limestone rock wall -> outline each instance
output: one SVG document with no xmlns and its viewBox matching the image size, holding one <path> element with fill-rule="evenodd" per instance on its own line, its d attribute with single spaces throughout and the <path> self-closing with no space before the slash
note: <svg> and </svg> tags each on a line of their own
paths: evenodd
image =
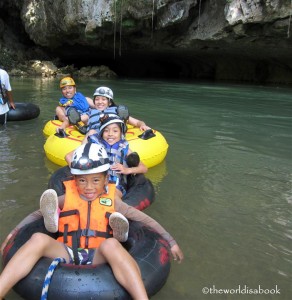
<svg viewBox="0 0 292 300">
<path fill-rule="evenodd" d="M 5 47 L 9 39 L 5 35 L 9 30 L 21 40 L 25 35 L 25 41 L 30 48 L 39 47 L 45 54 L 58 56 L 62 60 L 73 62 L 78 60 L 85 63 L 98 64 L 103 60 L 116 68 L 117 73 L 126 72 L 125 65 L 130 75 L 137 72 L 136 64 L 141 64 L 147 60 L 147 65 L 144 71 L 140 68 L 137 75 L 147 75 L 153 71 L 153 75 L 169 74 L 168 65 L 174 70 L 177 76 L 200 79 L 218 79 L 292 83 L 292 60 L 291 56 L 292 42 L 290 30 L 292 9 L 290 0 L 186 0 L 182 1 L 168 0 L 8 0 L 2 0 L 0 6 L 0 46 Z"/>
</svg>

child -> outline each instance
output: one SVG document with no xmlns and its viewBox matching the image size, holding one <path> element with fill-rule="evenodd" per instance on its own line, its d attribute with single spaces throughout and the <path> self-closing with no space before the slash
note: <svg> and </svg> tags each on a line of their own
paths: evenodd
<svg viewBox="0 0 292 300">
<path fill-rule="evenodd" d="M 101 86 L 103 87 L 98 87 L 94 93 L 93 98 L 94 108 L 89 110 L 86 117 L 84 115 L 84 123 L 88 125 L 88 131 L 87 136 L 99 132 L 100 122 L 100 117 L 106 114 L 111 115 L 117 115 L 119 116 L 133 126 L 138 127 L 143 131 L 150 129 L 144 122 L 129 116 L 128 111 L 126 107 L 122 105 L 117 106 L 113 100 L 113 92 L 110 88 Z"/>
<path fill-rule="evenodd" d="M 89 108 L 94 106 L 92 99 L 85 96 L 79 92 L 76 92 L 76 85 L 74 81 L 71 77 L 66 77 L 60 80 L 60 86 L 63 97 L 59 101 L 59 105 L 56 109 L 56 114 L 58 118 L 62 122 L 61 126 L 56 129 L 57 132 L 64 130 L 69 126 L 68 114 L 70 113 L 70 108 L 74 108 L 81 114 L 80 121 L 86 121 L 88 117 L 84 114 L 89 110 Z M 76 111 L 72 110 L 73 114 Z"/>
<path fill-rule="evenodd" d="M 107 173 L 109 166 L 109 160 L 104 148 L 100 145 L 88 143 L 77 148 L 74 153 L 71 165 L 71 172 L 74 176 L 73 180 L 66 182 L 66 193 L 58 198 L 55 190 L 48 190 L 43 193 L 40 200 L 41 212 L 31 214 L 20 223 L 17 228 L 24 226 L 32 216 L 40 218 L 43 213 L 47 229 L 51 231 L 59 231 L 59 237 L 57 241 L 43 233 L 35 233 L 16 253 L 7 264 L 0 276 L 0 299 L 2 299 L 15 284 L 29 273 L 41 257 L 48 257 L 53 259 L 57 257 L 63 257 L 67 263 L 84 264 L 96 264 L 109 263 L 116 279 L 129 293 L 133 299 L 140 300 L 148 299 L 139 268 L 135 261 L 119 242 L 127 240 L 128 219 L 141 222 L 162 235 L 169 245 L 172 254 L 175 260 L 182 261 L 183 254 L 176 242 L 164 228 L 152 218 L 121 201 L 115 194 L 115 185 L 108 184 Z M 67 244 L 63 244 L 63 237 L 66 233 L 66 229 L 70 232 L 76 230 L 76 223 L 80 222 L 81 235 L 79 244 L 73 249 L 74 241 L 68 236 Z M 86 234 L 89 223 L 91 229 L 102 233 L 99 235 Z M 104 238 L 109 233 L 107 223 L 113 228 L 113 237 Z M 74 209 L 79 211 L 79 219 L 68 213 Z M 2 252 L 14 231 L 8 235 L 1 248 Z M 107 198 L 106 204 L 100 200 Z M 58 207 L 61 211 L 58 218 Z M 108 219 L 107 213 L 112 214 Z"/>
<path fill-rule="evenodd" d="M 148 169 L 145 165 L 141 162 L 137 153 L 133 153 L 129 147 L 129 143 L 125 140 L 125 136 L 127 129 L 126 125 L 120 118 L 116 117 L 109 117 L 106 114 L 101 123 L 100 131 L 98 135 L 93 135 L 89 136 L 89 142 L 100 143 L 104 146 L 109 157 L 111 166 L 109 172 L 109 181 L 116 183 L 117 195 L 121 198 L 126 194 L 127 180 L 127 175 L 134 174 L 146 173 Z M 135 165 L 129 165 L 128 161 L 134 156 L 138 156 L 138 160 Z"/>
</svg>

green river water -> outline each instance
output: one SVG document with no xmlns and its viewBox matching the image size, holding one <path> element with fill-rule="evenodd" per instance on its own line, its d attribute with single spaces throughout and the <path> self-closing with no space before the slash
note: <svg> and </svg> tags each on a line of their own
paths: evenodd
<svg viewBox="0 0 292 300">
<path fill-rule="evenodd" d="M 77 80 L 78 91 L 90 97 L 97 86 L 106 85 L 113 89 L 116 103 L 128 105 L 132 116 L 144 120 L 149 126 L 160 131 L 168 141 L 169 151 L 164 162 L 148 171 L 147 176 L 153 181 L 156 192 L 156 202 L 145 211 L 160 222 L 177 240 L 185 255 L 185 261 L 180 265 L 172 262 L 171 272 L 165 286 L 152 299 L 158 300 L 177 299 L 257 299 L 292 299 L 292 180 L 291 176 L 292 156 L 292 88 L 286 88 L 169 81 L 115 80 L 111 81 L 87 79 Z M 58 167 L 46 159 L 43 146 L 45 140 L 42 134 L 43 125 L 54 116 L 54 110 L 61 95 L 57 79 L 29 79 L 11 78 L 15 101 L 22 102 L 32 102 L 39 105 L 41 113 L 37 119 L 23 122 L 9 122 L 6 128 L 0 128 L 0 236 L 1 242 L 14 226 L 27 214 L 38 208 L 39 198 L 46 186 L 50 176 Z M 12 291 L 5 300 L 17 300 L 22 299 Z"/>
</svg>

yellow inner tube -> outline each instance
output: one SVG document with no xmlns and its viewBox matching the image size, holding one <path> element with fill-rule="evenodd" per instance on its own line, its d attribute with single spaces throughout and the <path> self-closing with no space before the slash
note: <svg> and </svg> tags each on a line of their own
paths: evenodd
<svg viewBox="0 0 292 300">
<path fill-rule="evenodd" d="M 45 126 L 43 130 L 44 135 L 48 137 L 44 145 L 44 148 L 47 158 L 54 163 L 61 166 L 67 165 L 65 158 L 66 154 L 76 149 L 81 143 L 85 136 L 82 134 L 72 126 L 66 128 L 67 137 L 61 138 L 55 135 L 56 127 L 60 126 L 61 121 L 55 120 L 50 120 Z M 129 125 L 126 135 L 126 139 L 129 143 L 130 149 L 138 153 L 142 162 L 149 168 L 159 164 L 165 159 L 168 149 L 168 143 L 160 132 L 156 130 L 153 130 L 155 136 L 149 139 L 145 140 L 138 137 L 142 133 L 140 129 Z"/>
</svg>

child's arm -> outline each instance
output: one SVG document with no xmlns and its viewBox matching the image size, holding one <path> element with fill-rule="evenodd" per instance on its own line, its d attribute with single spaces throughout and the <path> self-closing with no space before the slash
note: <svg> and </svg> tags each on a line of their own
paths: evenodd
<svg viewBox="0 0 292 300">
<path fill-rule="evenodd" d="M 95 108 L 95 106 L 92 98 L 88 97 L 85 97 L 90 107 L 91 108 Z"/>
<path fill-rule="evenodd" d="M 168 242 L 170 249 L 171 252 L 173 256 L 174 260 L 178 260 L 178 263 L 182 261 L 184 257 L 183 252 L 182 252 L 174 238 L 156 221 L 141 211 L 138 210 L 133 207 L 128 205 L 124 202 L 116 199 L 115 203 L 115 207 L 117 211 L 123 214 L 127 219 L 140 222 L 151 229 L 159 234 Z"/>
<path fill-rule="evenodd" d="M 32 222 L 41 218 L 42 216 L 41 211 L 39 210 L 37 210 L 31 213 L 27 216 L 11 231 L 3 242 L 1 246 L 1 252 L 3 255 L 3 251 L 6 245 L 10 239 L 16 232 L 27 224 L 31 223 Z"/>
<path fill-rule="evenodd" d="M 126 167 L 123 165 L 119 163 L 117 163 L 111 166 L 111 169 L 115 171 L 120 174 L 126 174 L 124 175 L 135 174 L 145 174 L 148 170 L 148 168 L 140 161 L 138 165 L 139 166 L 131 167 Z M 133 152 L 129 149 L 128 152 L 127 156 Z"/>
<path fill-rule="evenodd" d="M 130 116 L 129 115 L 128 123 L 133 126 L 140 128 L 143 131 L 147 131 L 145 130 L 152 129 L 148 126 L 147 126 L 145 122 L 134 118 Z"/>
<path fill-rule="evenodd" d="M 134 167 L 130 167 L 130 168 L 123 165 L 119 163 L 117 163 L 111 166 L 111 169 L 115 171 L 116 173 L 121 174 L 129 175 L 130 174 L 143 174 L 147 172 L 148 170 L 148 169 L 141 161 L 138 166 Z"/>
<path fill-rule="evenodd" d="M 12 236 L 19 230 L 26 225 L 35 221 L 42 218 L 42 214 L 40 210 L 37 210 L 31 213 L 22 220 L 8 235 L 2 244 L 0 250 L 3 255 L 3 251 L 6 245 Z M 65 199 L 64 195 L 58 197 L 59 204 L 59 208 L 63 209 Z"/>
</svg>

